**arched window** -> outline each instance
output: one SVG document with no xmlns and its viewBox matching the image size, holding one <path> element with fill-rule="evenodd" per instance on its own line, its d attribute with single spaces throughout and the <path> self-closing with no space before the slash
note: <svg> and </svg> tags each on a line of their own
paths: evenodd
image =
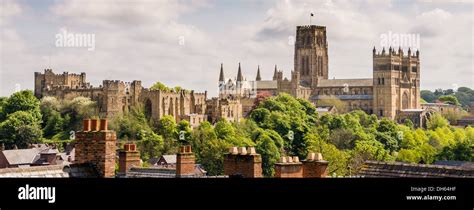
<svg viewBox="0 0 474 210">
<path fill-rule="evenodd" d="M 409 97 L 407 93 L 408 92 L 404 92 L 402 98 L 402 109 L 408 109 L 409 107 Z"/>
</svg>

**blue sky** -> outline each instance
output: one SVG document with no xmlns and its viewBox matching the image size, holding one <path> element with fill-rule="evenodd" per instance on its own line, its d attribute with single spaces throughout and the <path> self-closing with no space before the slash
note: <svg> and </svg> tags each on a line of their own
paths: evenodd
<svg viewBox="0 0 474 210">
<path fill-rule="evenodd" d="M 236 77 L 238 62 L 242 63 L 244 76 L 254 80 L 257 65 L 261 65 L 263 79 L 270 79 L 276 64 L 288 78 L 293 67 L 293 46 L 287 42 L 290 36 L 294 36 L 296 25 L 308 25 L 310 12 L 316 13 L 313 23 L 326 26 L 329 44 L 329 69 L 331 78 L 372 78 L 372 48 L 382 49 L 380 36 L 391 32 L 399 34 L 420 34 L 422 89 L 451 88 L 458 86 L 468 86 L 474 89 L 473 38 L 473 5 L 472 1 L 417 0 L 410 1 L 370 0 L 314 0 L 310 1 L 296 0 L 255 1 L 211 0 L 183 0 L 179 1 L 163 0 L 134 0 L 0 0 L 0 96 L 10 95 L 18 85 L 23 89 L 33 89 L 33 73 L 50 67 L 56 72 L 86 72 L 92 85 L 99 85 L 103 79 L 142 80 L 145 87 L 159 81 L 171 86 L 178 85 L 199 91 L 207 90 L 211 96 L 216 95 L 219 64 L 224 63 L 225 77 Z M 96 38 L 96 49 L 88 52 L 85 48 L 55 48 L 56 35 L 62 28 L 76 34 L 94 34 Z M 178 43 L 184 37 L 184 46 Z"/>
</svg>

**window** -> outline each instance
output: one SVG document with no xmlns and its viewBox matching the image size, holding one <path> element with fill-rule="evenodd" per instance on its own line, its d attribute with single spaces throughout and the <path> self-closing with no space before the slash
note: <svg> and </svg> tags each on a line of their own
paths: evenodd
<svg viewBox="0 0 474 210">
<path fill-rule="evenodd" d="M 381 79 L 379 77 L 378 79 L 378 85 L 382 84 L 381 83 Z"/>
<path fill-rule="evenodd" d="M 417 67 L 416 66 L 412 66 L 412 72 L 417 72 Z"/>
<path fill-rule="evenodd" d="M 384 78 L 382 78 L 382 85 L 384 85 Z"/>
<path fill-rule="evenodd" d="M 408 67 L 407 66 L 403 66 L 402 69 L 403 72 L 407 72 L 408 71 Z"/>
<path fill-rule="evenodd" d="M 383 114 L 383 109 L 380 109 L 379 112 L 379 116 L 381 116 L 382 118 Z"/>
<path fill-rule="evenodd" d="M 398 65 L 394 65 L 394 70 L 400 70 L 400 66 Z"/>
</svg>

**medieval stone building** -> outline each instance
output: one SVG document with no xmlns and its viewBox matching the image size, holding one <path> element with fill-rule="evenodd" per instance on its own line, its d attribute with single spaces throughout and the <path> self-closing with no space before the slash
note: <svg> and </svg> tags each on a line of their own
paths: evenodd
<svg viewBox="0 0 474 210">
<path fill-rule="evenodd" d="M 247 86 L 238 84 L 243 82 L 242 70 L 239 63 L 237 80 L 224 82 L 224 73 L 221 65 L 219 84 L 221 90 L 235 90 L 234 95 L 244 100 L 251 98 L 248 93 L 253 92 L 253 96 L 261 92 L 267 92 L 273 95 L 283 92 L 288 93 L 296 97 L 311 100 L 317 107 L 323 100 L 337 99 L 345 103 L 346 111 L 357 110 L 362 110 L 370 114 L 375 114 L 380 117 L 384 117 L 400 121 L 407 118 L 412 119 L 416 125 L 421 125 L 423 110 L 420 104 L 420 51 L 412 52 L 409 48 L 406 54 L 400 48 L 396 51 L 392 46 L 386 52 L 385 47 L 380 53 L 373 49 L 373 78 L 343 79 L 329 79 L 328 56 L 328 45 L 325 26 L 310 25 L 312 26 L 297 26 L 294 57 L 294 69 L 291 73 L 291 79 L 283 78 L 283 72 L 275 66 L 273 80 L 262 80 L 260 74 L 260 68 L 257 69 L 257 75 L 255 81 L 246 81 Z M 229 95 L 224 93 L 219 97 L 226 97 Z M 252 91 L 248 90 L 249 85 Z M 244 106 L 244 110 L 249 107 Z"/>
<path fill-rule="evenodd" d="M 146 116 L 152 119 L 157 120 L 166 115 L 172 115 L 178 123 L 182 118 L 187 120 L 194 126 L 207 119 L 205 115 L 207 93 L 196 93 L 193 91 L 182 90 L 177 92 L 174 90 L 165 91 L 159 90 L 151 90 L 142 87 L 141 81 L 126 82 L 115 80 L 104 80 L 102 85 L 98 87 L 94 87 L 87 82 L 85 73 L 77 74 L 72 74 L 65 72 L 62 74 L 56 74 L 50 69 L 46 69 L 43 73 L 35 72 L 35 96 L 39 98 L 50 96 L 60 99 L 72 99 L 78 97 L 85 97 L 89 98 L 97 103 L 99 117 L 109 117 L 130 110 L 133 106 L 144 105 Z"/>
</svg>

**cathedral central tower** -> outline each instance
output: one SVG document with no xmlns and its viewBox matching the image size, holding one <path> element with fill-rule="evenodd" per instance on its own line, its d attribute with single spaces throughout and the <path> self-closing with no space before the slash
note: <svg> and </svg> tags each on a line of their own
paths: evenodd
<svg viewBox="0 0 474 210">
<path fill-rule="evenodd" d="M 310 25 L 312 26 L 297 26 L 294 60 L 294 70 L 300 74 L 300 85 L 313 88 L 316 88 L 319 79 L 328 79 L 328 46 L 326 34 L 326 27 L 322 26 Z"/>
</svg>

